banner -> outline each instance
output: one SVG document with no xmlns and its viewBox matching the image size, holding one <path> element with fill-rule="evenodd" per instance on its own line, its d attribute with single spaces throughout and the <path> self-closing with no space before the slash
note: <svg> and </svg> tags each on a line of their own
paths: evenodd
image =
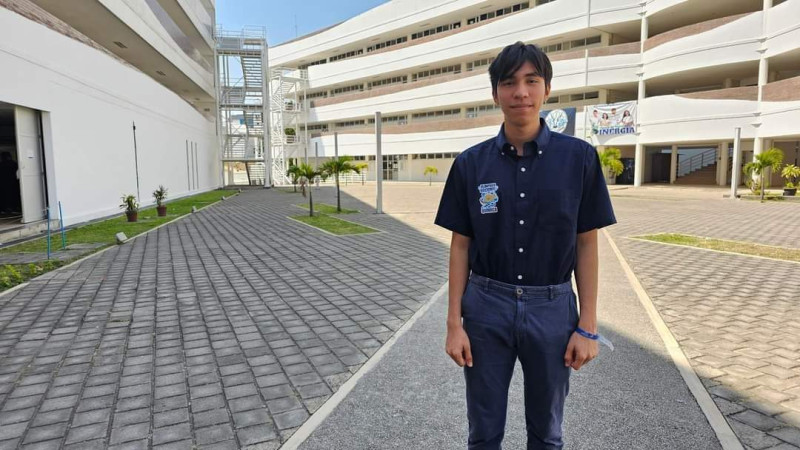
<svg viewBox="0 0 800 450">
<path fill-rule="evenodd" d="M 544 119 L 549 129 L 552 131 L 571 136 L 575 136 L 575 124 L 576 108 L 572 107 L 547 111 L 540 111 L 540 117 Z"/>
<path fill-rule="evenodd" d="M 635 133 L 636 115 L 637 104 L 635 101 L 610 104 L 586 106 L 586 113 L 591 126 L 591 133 L 597 135 L 608 135 L 631 134 Z"/>
</svg>

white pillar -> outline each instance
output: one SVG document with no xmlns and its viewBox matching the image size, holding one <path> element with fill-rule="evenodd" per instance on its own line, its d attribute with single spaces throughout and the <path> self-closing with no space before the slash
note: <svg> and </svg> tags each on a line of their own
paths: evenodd
<svg viewBox="0 0 800 450">
<path fill-rule="evenodd" d="M 637 187 L 643 185 L 645 157 L 645 149 L 642 143 L 639 142 L 641 132 L 640 128 L 641 124 L 637 123 L 637 141 L 635 149 L 634 174 L 634 186 Z M 638 102 L 639 112 L 637 115 L 637 122 L 641 115 L 641 106 L 646 94 L 644 77 L 643 64 L 641 64 L 638 76 Z M 640 55 L 643 60 L 644 46 L 645 42 L 648 36 L 648 21 L 644 14 L 644 11 L 641 12 L 640 43 Z"/>
<path fill-rule="evenodd" d="M 720 144 L 720 152 L 721 157 L 719 161 L 718 168 L 718 186 L 724 186 L 727 184 L 727 180 L 728 162 L 729 158 L 728 153 L 729 144 L 727 141 Z"/>
<path fill-rule="evenodd" d="M 376 146 L 376 183 L 377 187 L 376 198 L 376 214 L 383 214 L 382 205 L 382 195 L 383 191 L 382 178 L 383 174 L 382 155 L 382 127 L 381 112 L 375 112 L 375 124 Z"/>
<path fill-rule="evenodd" d="M 673 144 L 671 150 L 671 154 L 670 177 L 670 183 L 673 184 L 675 183 L 677 176 L 678 151 L 678 146 L 675 144 Z"/>
<path fill-rule="evenodd" d="M 740 136 L 741 132 L 741 128 L 737 127 L 735 129 L 735 134 L 733 152 L 733 161 L 731 183 L 731 199 L 736 199 L 737 191 L 739 183 L 741 159 L 741 140 Z"/>
</svg>

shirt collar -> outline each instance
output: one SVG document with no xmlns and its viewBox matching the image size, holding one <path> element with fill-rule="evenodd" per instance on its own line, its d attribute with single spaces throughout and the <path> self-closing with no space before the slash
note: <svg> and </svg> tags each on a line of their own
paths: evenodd
<svg viewBox="0 0 800 450">
<path fill-rule="evenodd" d="M 530 156 L 534 151 L 534 150 L 543 152 L 550 140 L 551 132 L 543 118 L 540 118 L 540 129 L 536 138 L 532 141 L 526 142 L 523 149 L 523 156 Z M 516 152 L 510 149 L 511 145 L 506 138 L 504 130 L 504 124 L 502 124 L 499 132 L 495 140 L 495 145 L 501 154 L 509 154 L 516 155 Z"/>
</svg>

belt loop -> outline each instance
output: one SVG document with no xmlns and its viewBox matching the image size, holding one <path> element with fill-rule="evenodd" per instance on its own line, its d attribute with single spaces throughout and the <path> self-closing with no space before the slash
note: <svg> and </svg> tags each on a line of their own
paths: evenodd
<svg viewBox="0 0 800 450">
<path fill-rule="evenodd" d="M 549 287 L 548 285 L 548 290 L 549 298 L 551 301 L 554 297 L 554 286 L 550 285 Z"/>
</svg>

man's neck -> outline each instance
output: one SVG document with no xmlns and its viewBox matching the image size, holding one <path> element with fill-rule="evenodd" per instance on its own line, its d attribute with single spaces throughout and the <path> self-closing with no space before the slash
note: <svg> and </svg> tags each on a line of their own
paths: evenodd
<svg viewBox="0 0 800 450">
<path fill-rule="evenodd" d="M 541 128 L 540 121 L 536 120 L 522 126 L 515 125 L 505 122 L 504 127 L 504 131 L 506 139 L 516 150 L 518 156 L 523 156 L 524 152 L 524 143 L 532 141 L 538 136 Z"/>
</svg>

